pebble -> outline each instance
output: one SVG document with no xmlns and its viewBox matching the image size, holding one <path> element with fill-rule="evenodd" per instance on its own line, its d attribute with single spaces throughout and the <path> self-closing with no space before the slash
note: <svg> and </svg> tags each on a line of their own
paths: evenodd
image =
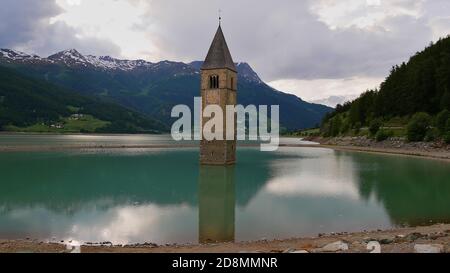
<svg viewBox="0 0 450 273">
<path fill-rule="evenodd" d="M 447 236 L 443 233 L 441 232 L 437 232 L 435 233 L 430 234 L 429 233 L 428 238 L 432 240 L 436 240 L 442 237 L 446 237 Z"/>
<path fill-rule="evenodd" d="M 363 242 L 368 243 L 372 241 L 377 241 L 377 239 L 369 237 L 364 237 L 363 240 Z"/>
<path fill-rule="evenodd" d="M 349 249 L 348 244 L 345 243 L 341 241 L 336 241 L 338 242 L 331 243 L 326 245 L 320 249 L 321 251 L 326 252 L 330 252 L 345 251 Z"/>
<path fill-rule="evenodd" d="M 389 238 L 384 238 L 380 240 L 379 243 L 384 245 L 393 243 L 394 241 L 393 239 Z"/>
<path fill-rule="evenodd" d="M 296 250 L 292 248 L 290 248 L 282 252 L 285 253 L 292 253 Z"/>
<path fill-rule="evenodd" d="M 416 253 L 441 253 L 445 250 L 444 249 L 443 245 L 437 244 L 416 244 L 414 247 L 415 254 Z"/>
<path fill-rule="evenodd" d="M 445 253 L 450 253 L 450 244 L 449 244 L 445 247 L 444 252 Z"/>
<path fill-rule="evenodd" d="M 363 244 L 357 241 L 355 241 L 351 243 L 352 247 L 359 247 L 363 246 Z"/>
<path fill-rule="evenodd" d="M 309 252 L 305 250 L 299 250 L 297 251 L 292 252 L 290 253 L 297 254 L 308 254 Z"/>
<path fill-rule="evenodd" d="M 422 235 L 424 234 L 419 233 L 415 232 L 417 233 L 412 233 L 406 236 L 406 239 L 410 241 L 416 241 L 416 240 L 426 236 Z"/>
</svg>

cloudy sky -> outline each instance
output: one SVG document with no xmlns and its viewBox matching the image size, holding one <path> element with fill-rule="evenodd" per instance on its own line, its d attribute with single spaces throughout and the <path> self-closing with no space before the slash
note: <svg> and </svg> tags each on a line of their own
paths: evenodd
<svg viewBox="0 0 450 273">
<path fill-rule="evenodd" d="M 45 56 L 64 49 L 75 48 L 84 54 L 107 55 L 130 59 L 193 61 L 204 59 L 218 23 L 218 9 L 222 10 L 223 28 L 235 61 L 249 62 L 265 81 L 283 91 L 293 93 L 306 100 L 314 100 L 336 95 L 350 96 L 378 86 L 393 65 L 406 61 L 408 57 L 439 38 L 450 34 L 450 0 L 244 0 L 30 0 L 0 0 L 0 47 L 14 49 Z"/>
</svg>

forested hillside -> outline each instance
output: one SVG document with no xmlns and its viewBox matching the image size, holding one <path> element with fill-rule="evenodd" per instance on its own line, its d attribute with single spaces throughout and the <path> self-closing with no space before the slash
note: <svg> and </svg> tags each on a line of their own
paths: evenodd
<svg viewBox="0 0 450 273">
<path fill-rule="evenodd" d="M 416 54 L 406 63 L 393 67 L 390 74 L 381 85 L 379 90 L 369 90 L 354 101 L 338 106 L 334 112 L 327 115 L 324 120 L 321 130 L 325 136 L 350 135 L 358 135 L 362 127 L 367 127 L 369 134 L 381 140 L 396 134 L 395 130 L 404 127 L 404 133 L 410 141 L 432 140 L 443 138 L 450 141 L 450 115 L 448 111 L 450 107 L 450 36 L 429 46 L 423 51 Z"/>
<path fill-rule="evenodd" d="M 122 133 L 155 132 L 167 130 L 164 125 L 133 111 L 117 105 L 103 102 L 96 99 L 85 97 L 43 81 L 26 77 L 12 69 L 0 66 L 0 130 L 54 132 L 99 132 Z"/>
</svg>

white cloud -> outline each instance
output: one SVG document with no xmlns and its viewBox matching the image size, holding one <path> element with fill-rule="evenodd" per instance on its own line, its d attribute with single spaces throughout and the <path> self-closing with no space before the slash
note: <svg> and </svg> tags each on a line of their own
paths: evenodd
<svg viewBox="0 0 450 273">
<path fill-rule="evenodd" d="M 413 54 L 428 45 L 432 38 L 432 30 L 427 24 L 429 17 L 424 15 L 422 0 L 399 0 L 374 2 L 349 0 L 344 3 L 327 8 L 326 4 L 342 1 L 300 1 L 288 0 L 281 2 L 249 0 L 244 2 L 240 1 L 210 1 L 206 2 L 201 0 L 181 1 L 152 1 L 143 21 L 142 30 L 150 36 L 160 51 L 158 55 L 184 61 L 195 60 L 204 58 L 217 24 L 217 8 L 223 7 L 224 29 L 230 47 L 236 61 L 246 61 L 252 64 L 264 80 L 269 81 L 292 78 L 297 79 L 339 79 L 351 77 L 381 77 L 386 75 L 392 66 L 406 60 Z M 330 15 L 338 27 L 334 28 L 324 21 L 320 14 Z M 369 21 L 363 22 L 367 17 Z M 363 25 L 357 26 L 358 22 Z"/>
<path fill-rule="evenodd" d="M 144 58 L 149 57 L 148 52 L 156 51 L 155 47 L 151 39 L 135 26 L 140 24 L 149 4 L 145 1 L 112 0 L 91 0 L 87 1 L 77 0 L 56 0 L 56 3 L 64 9 L 64 12 L 51 19 L 51 23 L 62 22 L 76 29 L 79 37 L 88 38 L 106 39 L 112 42 L 121 49 L 121 56 L 129 58 Z"/>
<path fill-rule="evenodd" d="M 181 61 L 200 60 L 204 58 L 218 23 L 218 9 L 222 9 L 223 27 L 235 61 L 248 61 L 265 81 L 272 81 L 272 85 L 309 99 L 323 98 L 329 95 L 354 94 L 363 92 L 388 74 L 391 66 L 408 60 L 411 55 L 427 46 L 429 42 L 450 33 L 450 0 L 303 0 L 286 0 L 281 2 L 256 0 L 237 1 L 215 0 L 152 0 L 44 0 L 40 1 L 26 0 L 4 0 L 3 6 L 8 8 L 0 10 L 0 46 L 14 48 L 43 55 L 69 48 L 76 48 L 85 54 L 108 55 L 133 59 L 140 58 L 155 61 L 166 59 Z"/>
<path fill-rule="evenodd" d="M 384 22 L 388 17 L 407 16 L 417 18 L 421 17 L 423 0 L 365 0 L 342 0 L 338 1 L 330 0 L 319 0 L 312 3 L 311 10 L 319 16 L 319 20 L 327 24 L 331 29 L 355 27 L 363 29 L 368 29 L 376 27 L 385 28 Z"/>
<path fill-rule="evenodd" d="M 435 41 L 442 37 L 443 32 L 444 33 L 446 33 L 450 34 L 450 16 L 446 17 L 442 17 L 434 18 L 430 20 L 429 25 L 431 26 L 433 35 L 433 40 Z"/>
<path fill-rule="evenodd" d="M 311 101 L 327 98 L 331 96 L 344 96 L 355 97 L 367 90 L 378 88 L 384 79 L 381 77 L 351 77 L 353 78 L 335 79 L 326 79 L 304 80 L 289 79 L 285 80 L 279 80 L 270 82 L 269 85 L 279 90 L 293 94 L 304 99 L 304 100 Z"/>
</svg>

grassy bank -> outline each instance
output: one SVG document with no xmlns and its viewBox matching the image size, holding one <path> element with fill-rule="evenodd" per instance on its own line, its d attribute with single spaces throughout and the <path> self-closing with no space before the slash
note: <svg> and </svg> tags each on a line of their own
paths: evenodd
<svg viewBox="0 0 450 273">
<path fill-rule="evenodd" d="M 61 119 L 59 122 L 49 123 L 38 123 L 31 126 L 26 127 L 8 126 L 5 127 L 5 131 L 9 132 L 32 133 L 95 133 L 98 129 L 105 128 L 112 123 L 105 121 L 97 119 L 90 115 L 85 115 L 78 118 L 69 117 Z"/>
</svg>

